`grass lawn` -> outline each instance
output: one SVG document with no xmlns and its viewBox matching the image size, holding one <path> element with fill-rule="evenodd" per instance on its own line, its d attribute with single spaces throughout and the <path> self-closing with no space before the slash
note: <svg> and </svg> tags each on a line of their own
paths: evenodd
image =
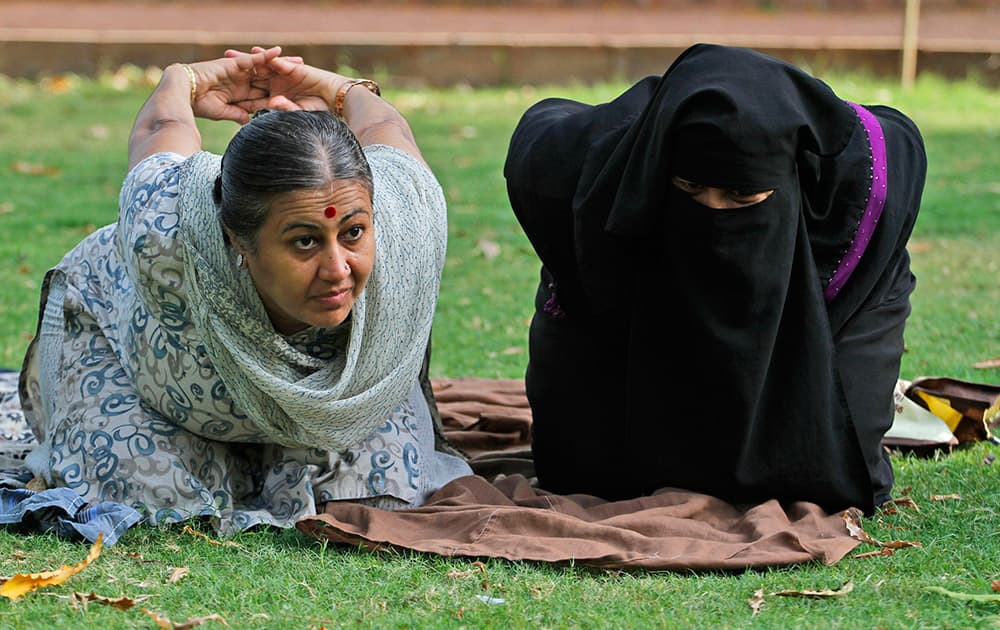
<svg viewBox="0 0 1000 630">
<path fill-rule="evenodd" d="M 136 607 L 125 612 L 97 604 L 73 609 L 66 599 L 74 590 L 109 597 L 149 597 L 140 604 L 176 621 L 218 613 L 233 627 L 660 627 L 980 627 L 1000 624 L 998 603 L 969 603 L 926 590 L 932 587 L 987 595 L 1000 575 L 1000 463 L 988 465 L 994 446 L 982 444 L 935 459 L 895 458 L 899 490 L 907 487 L 920 510 L 905 509 L 866 520 L 866 529 L 877 539 L 905 539 L 923 543 L 885 558 L 847 559 L 832 567 L 810 566 L 730 574 L 624 573 L 489 560 L 480 572 L 471 562 L 397 552 L 370 553 L 323 546 L 293 531 L 245 533 L 234 540 L 236 546 L 220 546 L 176 529 L 135 529 L 69 582 L 0 605 L 0 627 L 155 627 L 155 621 Z M 409 117 L 425 156 L 445 188 L 450 212 L 449 252 L 435 327 L 434 376 L 521 377 L 526 363 L 527 330 L 538 265 L 508 206 L 501 170 L 508 140 L 520 112 L 540 98 L 553 94 L 595 103 L 615 96 L 624 84 L 513 89 L 398 91 L 386 80 L 385 96 Z M 969 82 L 950 83 L 924 76 L 910 93 L 890 82 L 849 75 L 827 77 L 840 96 L 857 102 L 891 104 L 912 116 L 925 134 L 930 167 L 922 212 L 910 247 L 918 282 L 901 376 L 944 375 L 984 382 L 1000 382 L 1000 370 L 975 370 L 973 362 L 1000 354 L 1000 94 Z M 126 159 L 126 141 L 133 117 L 150 89 L 140 72 L 126 69 L 92 82 L 65 77 L 38 83 L 0 80 L 0 366 L 17 367 L 35 328 L 39 283 L 45 271 L 94 227 L 114 221 Z M 39 571 L 82 561 L 87 547 L 46 536 L 24 536 L 0 530 L 0 575 Z M 769 598 L 755 616 L 747 602 L 756 590 L 835 589 L 849 581 L 855 586 L 851 594 L 833 599 Z M 227 122 L 203 124 L 206 148 L 220 153 L 235 127 Z M 187 577 L 168 584 L 173 568 L 188 568 Z M 960 500 L 932 501 L 930 495 L 960 494 Z M 502 599 L 502 603 L 485 604 L 480 595 Z"/>
</svg>

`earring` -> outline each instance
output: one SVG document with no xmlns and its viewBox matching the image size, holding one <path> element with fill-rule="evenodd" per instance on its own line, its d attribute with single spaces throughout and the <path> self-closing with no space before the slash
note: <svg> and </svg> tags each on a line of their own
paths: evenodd
<svg viewBox="0 0 1000 630">
<path fill-rule="evenodd" d="M 238 254 L 236 258 L 236 262 L 238 270 L 242 270 L 244 267 L 245 259 L 243 255 L 244 254 Z"/>
</svg>

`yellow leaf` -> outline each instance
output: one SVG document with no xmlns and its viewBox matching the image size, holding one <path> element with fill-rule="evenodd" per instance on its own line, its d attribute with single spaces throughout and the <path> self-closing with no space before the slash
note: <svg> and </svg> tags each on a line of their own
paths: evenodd
<svg viewBox="0 0 1000 630">
<path fill-rule="evenodd" d="M 99 534 L 97 541 L 92 546 L 84 561 L 73 566 L 65 565 L 57 570 L 31 574 L 16 574 L 0 586 L 0 594 L 11 599 L 16 599 L 33 590 L 47 586 L 61 584 L 77 573 L 81 571 L 97 558 L 101 553 L 103 534 Z"/>
</svg>

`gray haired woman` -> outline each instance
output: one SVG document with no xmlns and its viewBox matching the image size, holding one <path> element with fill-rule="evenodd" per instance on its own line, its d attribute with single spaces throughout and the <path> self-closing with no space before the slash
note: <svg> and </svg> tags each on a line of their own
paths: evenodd
<svg viewBox="0 0 1000 630">
<path fill-rule="evenodd" d="M 40 445 L 27 459 L 31 470 L 49 486 L 69 486 L 89 501 L 117 501 L 136 507 L 153 526 L 200 516 L 212 518 L 223 535 L 264 523 L 287 528 L 330 501 L 355 500 L 390 508 L 419 506 L 436 488 L 471 471 L 462 459 L 436 450 L 432 405 L 420 381 L 446 250 L 446 210 L 441 188 L 422 158 L 406 120 L 379 96 L 377 84 L 313 68 L 272 48 L 248 54 L 230 51 L 224 59 L 171 66 L 137 116 L 129 142 L 129 171 L 121 191 L 119 220 L 87 237 L 48 273 L 43 284 L 39 331 L 26 356 L 20 386 L 24 411 Z M 232 120 L 243 124 L 222 157 L 203 151 L 195 117 Z M 250 112 L 273 110 L 250 121 Z"/>
</svg>

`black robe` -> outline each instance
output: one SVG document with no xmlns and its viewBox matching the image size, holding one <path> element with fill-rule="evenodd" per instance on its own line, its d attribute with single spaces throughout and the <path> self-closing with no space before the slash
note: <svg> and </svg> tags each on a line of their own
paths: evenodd
<svg viewBox="0 0 1000 630">
<path fill-rule="evenodd" d="M 873 184 L 874 146 L 856 110 L 817 79 L 788 64 L 746 49 L 699 45 L 684 52 L 663 76 L 644 79 L 610 103 L 594 106 L 561 99 L 544 100 L 527 111 L 513 134 L 505 167 L 511 206 L 544 265 L 531 327 L 527 388 L 534 418 L 533 448 L 540 485 L 559 493 L 584 492 L 613 499 L 637 496 L 665 486 L 697 490 L 738 502 L 809 500 L 834 511 L 852 505 L 869 512 L 890 497 L 893 470 L 879 442 L 893 420 L 892 392 L 897 378 L 913 280 L 905 247 L 918 211 L 926 167 L 922 141 L 913 123 L 892 108 L 869 106 L 884 138 L 885 200 L 861 258 L 845 268 L 845 256 L 862 237 Z M 713 210 L 697 203 L 670 183 L 673 175 L 708 186 L 743 191 L 775 191 L 766 200 L 746 208 Z M 824 297 L 836 275 L 842 289 Z"/>
</svg>

